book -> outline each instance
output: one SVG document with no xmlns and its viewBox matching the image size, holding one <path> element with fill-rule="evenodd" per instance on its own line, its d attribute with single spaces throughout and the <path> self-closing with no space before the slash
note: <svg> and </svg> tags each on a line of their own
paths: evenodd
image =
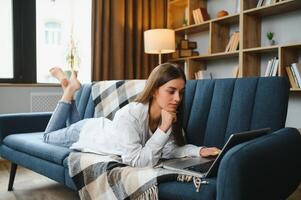
<svg viewBox="0 0 301 200">
<path fill-rule="evenodd" d="M 236 51 L 238 49 L 239 45 L 239 32 L 235 32 L 234 35 L 234 39 L 229 51 Z"/>
<path fill-rule="evenodd" d="M 301 87 L 301 67 L 300 63 L 292 63 L 291 67 L 292 71 L 295 76 L 297 81 L 296 81 L 298 86 L 299 86 L 300 89 Z"/>
<path fill-rule="evenodd" d="M 203 8 L 201 7 L 197 9 L 196 10 L 197 15 L 200 20 L 200 22 L 204 22 L 205 21 L 210 20 L 210 17 L 208 13 L 206 8 Z"/>
<path fill-rule="evenodd" d="M 300 88 L 300 85 L 298 84 L 298 80 L 297 80 L 295 72 L 292 67 L 291 65 L 290 67 L 291 71 L 294 79 L 298 88 Z"/>
<path fill-rule="evenodd" d="M 195 79 L 212 79 L 212 75 L 211 72 L 206 71 L 202 70 L 199 70 L 199 71 L 195 73 Z"/>
<path fill-rule="evenodd" d="M 288 76 L 291 87 L 292 88 L 299 88 L 292 73 L 291 68 L 288 66 L 285 67 L 285 68 L 287 75 Z"/>
<path fill-rule="evenodd" d="M 263 5 L 264 1 L 265 0 L 258 0 L 257 6 L 255 7 L 261 7 Z"/>
<path fill-rule="evenodd" d="M 263 4 L 263 6 L 266 6 L 271 4 L 272 2 L 272 0 L 265 0 Z"/>
<path fill-rule="evenodd" d="M 234 38 L 234 34 L 232 34 L 226 47 L 225 52 L 228 52 L 232 43 Z"/>
<path fill-rule="evenodd" d="M 197 16 L 196 11 L 197 10 L 194 10 L 192 11 L 193 17 L 195 24 L 199 24 L 200 23 Z"/>
<path fill-rule="evenodd" d="M 236 51 L 239 46 L 239 32 L 234 32 L 231 36 L 229 41 L 226 47 L 225 52 Z"/>
<path fill-rule="evenodd" d="M 279 59 L 278 58 L 274 58 L 273 66 L 273 70 L 271 76 L 277 76 L 278 69 L 279 65 Z"/>
<path fill-rule="evenodd" d="M 265 73 L 264 77 L 265 76 L 266 77 L 270 76 L 270 74 L 273 62 L 273 59 L 270 59 L 268 62 L 267 67 Z"/>
</svg>

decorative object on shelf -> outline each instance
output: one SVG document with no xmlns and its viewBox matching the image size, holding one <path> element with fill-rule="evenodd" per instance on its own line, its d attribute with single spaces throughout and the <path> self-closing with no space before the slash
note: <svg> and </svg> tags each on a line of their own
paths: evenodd
<svg viewBox="0 0 301 200">
<path fill-rule="evenodd" d="M 175 52 L 175 34 L 174 30 L 168 29 L 152 29 L 144 32 L 144 43 L 145 53 L 150 54 L 159 54 L 159 64 L 161 64 L 161 54 L 164 54 L 171 53 Z"/>
<path fill-rule="evenodd" d="M 229 14 L 226 10 L 222 10 L 218 12 L 216 16 L 218 18 L 223 17 L 229 15 Z"/>
<path fill-rule="evenodd" d="M 190 41 L 186 39 L 182 39 L 178 44 L 177 50 L 172 54 L 172 58 L 174 59 L 182 57 L 198 56 L 200 54 L 198 53 L 199 52 L 192 50 L 197 48 L 197 43 L 193 41 Z"/>
<path fill-rule="evenodd" d="M 197 42 L 193 41 L 190 41 L 186 39 L 182 39 L 179 44 L 179 47 L 177 48 L 182 49 L 196 49 L 197 47 Z"/>
<path fill-rule="evenodd" d="M 271 45 L 274 45 L 275 44 L 275 40 L 273 39 L 275 34 L 273 33 L 275 32 L 267 32 L 267 34 L 266 35 L 269 41 L 270 46 Z"/>
</svg>

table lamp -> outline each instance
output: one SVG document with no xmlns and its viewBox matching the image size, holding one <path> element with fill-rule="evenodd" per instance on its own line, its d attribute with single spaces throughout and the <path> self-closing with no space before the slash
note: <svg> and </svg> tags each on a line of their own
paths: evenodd
<svg viewBox="0 0 301 200">
<path fill-rule="evenodd" d="M 150 54 L 159 54 L 159 64 L 161 64 L 161 54 L 165 54 L 175 52 L 175 34 L 174 30 L 168 29 L 152 29 L 144 32 L 144 41 L 145 53 Z"/>
</svg>

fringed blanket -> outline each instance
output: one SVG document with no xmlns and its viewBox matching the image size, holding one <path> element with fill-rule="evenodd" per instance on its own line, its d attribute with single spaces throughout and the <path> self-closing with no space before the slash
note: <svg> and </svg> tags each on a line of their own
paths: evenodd
<svg viewBox="0 0 301 200">
<path fill-rule="evenodd" d="M 142 168 L 134 168 L 121 163 L 119 157 L 102 156 L 94 154 L 77 152 L 72 152 L 69 156 L 68 161 L 69 173 L 77 187 L 81 200 L 100 200 L 102 199 L 106 200 L 110 199 L 111 200 L 131 199 L 136 200 L 158 200 L 158 188 L 157 186 L 160 182 L 177 180 L 182 181 L 189 181 L 193 180 L 198 189 L 200 185 L 200 180 L 190 176 L 180 175 L 172 171 L 161 168 L 154 168 L 150 167 Z"/>
</svg>

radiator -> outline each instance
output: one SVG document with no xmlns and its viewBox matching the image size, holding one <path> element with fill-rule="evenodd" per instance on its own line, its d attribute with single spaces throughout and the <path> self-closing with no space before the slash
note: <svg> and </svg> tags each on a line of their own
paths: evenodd
<svg viewBox="0 0 301 200">
<path fill-rule="evenodd" d="M 62 93 L 48 93 L 50 92 L 40 93 L 34 92 L 30 94 L 30 111 L 33 112 L 49 112 L 54 111 L 55 108 L 58 102 L 61 98 L 62 97 Z"/>
</svg>

